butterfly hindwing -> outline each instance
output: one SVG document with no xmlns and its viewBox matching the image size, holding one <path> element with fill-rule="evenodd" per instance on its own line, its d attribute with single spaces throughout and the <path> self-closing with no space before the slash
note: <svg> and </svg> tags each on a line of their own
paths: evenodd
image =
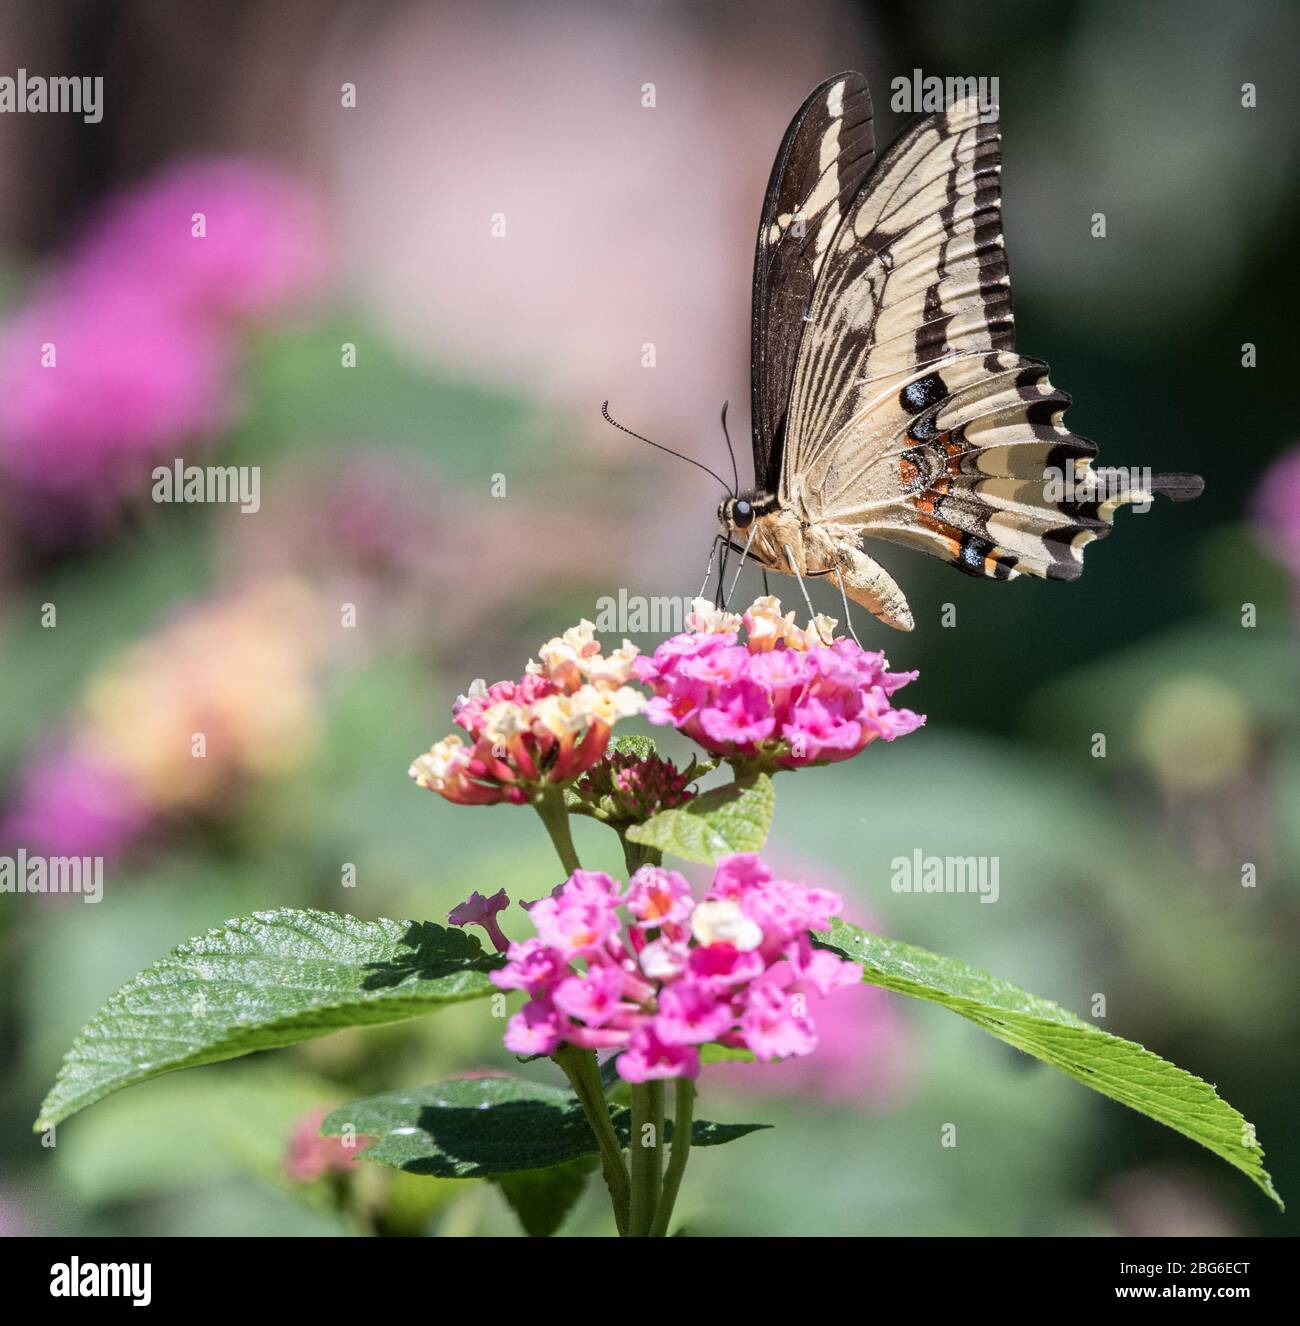
<svg viewBox="0 0 1300 1326">
<path fill-rule="evenodd" d="M 1007 580 L 1021 573 L 1056 579 L 1075 579 L 1082 571 L 1082 547 L 1108 532 L 1117 505 L 1142 495 L 1120 487 L 1105 500 L 1093 499 L 1087 481 L 1096 445 L 1066 428 L 1062 418 L 1071 398 L 1051 385 L 1046 364 L 1004 351 L 955 356 L 914 381 L 922 390 L 900 389 L 897 400 L 879 412 L 891 416 L 891 440 L 872 467 L 877 500 L 841 517 L 873 537 L 911 546 L 944 558 L 969 574 Z"/>
<path fill-rule="evenodd" d="M 773 492 L 779 475 L 781 450 L 796 358 L 818 274 L 846 208 L 858 192 L 875 156 L 870 96 L 864 76 L 850 72 L 828 80 L 811 93 L 791 123 L 777 155 L 765 197 L 757 241 L 754 276 L 752 343 L 753 438 L 756 486 Z"/>
</svg>

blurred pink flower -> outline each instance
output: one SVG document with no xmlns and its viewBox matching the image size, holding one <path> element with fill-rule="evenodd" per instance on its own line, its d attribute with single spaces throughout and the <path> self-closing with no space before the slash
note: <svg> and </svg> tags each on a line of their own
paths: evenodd
<svg viewBox="0 0 1300 1326">
<path fill-rule="evenodd" d="M 265 316 L 319 285 L 325 270 L 324 226 L 316 200 L 296 180 L 249 159 L 216 157 L 181 160 L 112 201 L 102 219 L 88 231 L 70 258 L 64 278 L 75 287 L 92 288 L 106 279 L 138 286 L 162 306 L 196 315 Z"/>
<path fill-rule="evenodd" d="M 295 182 L 253 162 L 220 158 L 177 165 L 113 201 L 0 336 L 0 469 L 26 494 L 48 499 L 28 514 L 32 524 L 48 519 L 50 507 L 63 514 L 101 515 L 130 494 L 142 501 L 149 492 L 153 465 L 193 451 L 229 423 L 232 407 L 229 382 L 231 317 L 269 314 L 318 284 L 325 267 L 322 228 L 312 197 Z"/>
<path fill-rule="evenodd" d="M 352 1145 L 348 1145 L 348 1139 L 336 1136 L 322 1137 L 318 1130 L 329 1112 L 328 1107 L 312 1111 L 299 1117 L 292 1127 L 284 1160 L 284 1172 L 294 1182 L 309 1183 L 328 1173 L 346 1173 L 354 1166 L 365 1148 L 360 1144 L 374 1139 L 358 1137 L 352 1138 Z"/>
<path fill-rule="evenodd" d="M 1294 446 L 1274 461 L 1257 487 L 1252 503 L 1254 520 L 1266 551 L 1285 566 L 1294 579 L 1300 580 L 1300 446 Z"/>
<path fill-rule="evenodd" d="M 861 16 L 833 3 L 710 6 L 709 24 L 685 23 L 673 5 L 522 5 L 504 0 L 443 0 L 438 6 L 398 5 L 358 53 L 371 135 L 348 134 L 339 142 L 340 211 L 353 243 L 346 254 L 359 294 L 412 350 L 493 380 L 507 378 L 553 398 L 577 401 L 610 454 L 626 455 L 625 442 L 602 424 L 592 402 L 594 382 L 628 415 L 675 436 L 703 431 L 720 448 L 715 422 L 725 387 L 739 368 L 752 268 L 754 225 L 773 155 L 792 110 L 843 53 L 862 42 Z M 689 246 L 680 237 L 682 187 L 690 193 Z M 657 346 L 657 369 L 643 369 L 646 341 Z M 690 494 L 694 479 L 684 472 L 678 486 Z M 456 262 L 429 262 L 438 253 L 458 255 Z M 493 232 L 494 213 L 507 228 Z"/>
<path fill-rule="evenodd" d="M 85 855 L 114 857 L 147 826 L 151 813 L 132 793 L 125 777 L 113 765 L 71 748 L 51 748 L 26 768 L 17 801 L 0 828 L 0 840 L 52 855 Z"/>
<path fill-rule="evenodd" d="M 23 488 L 103 509 L 129 491 L 147 496 L 154 462 L 177 455 L 176 449 L 223 426 L 226 416 L 227 343 L 220 331 L 177 314 L 139 288 L 107 284 L 88 291 L 63 286 L 41 298 L 5 330 L 0 351 L 0 467 Z"/>
</svg>

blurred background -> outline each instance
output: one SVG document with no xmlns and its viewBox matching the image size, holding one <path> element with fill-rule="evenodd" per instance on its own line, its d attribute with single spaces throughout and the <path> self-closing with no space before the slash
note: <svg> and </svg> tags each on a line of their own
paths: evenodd
<svg viewBox="0 0 1300 1326">
<path fill-rule="evenodd" d="M 694 594 L 719 495 L 707 477 L 604 426 L 602 399 L 628 424 L 721 468 L 720 402 L 747 432 L 749 285 L 757 210 L 781 132 L 808 89 L 845 67 L 871 76 L 880 146 L 899 128 L 888 85 L 899 74 L 998 76 L 1004 131 L 1005 220 L 1021 353 L 1046 358 L 1105 462 L 1202 472 L 1208 491 L 1197 504 L 1124 515 L 1077 585 L 973 582 L 932 560 L 884 550 L 918 618 L 910 637 L 858 617 L 863 642 L 922 675 L 905 697 L 930 723 L 909 740 L 782 782 L 770 857 L 850 896 L 851 919 L 976 964 L 1088 1016 L 1104 994 L 1105 1026 L 1207 1078 L 1256 1125 L 1289 1217 L 1206 1151 L 1002 1046 L 948 1013 L 865 989 L 838 996 L 819 1056 L 803 1065 L 718 1070 L 705 1080 L 703 1113 L 777 1128 L 694 1159 L 678 1209 L 693 1232 L 756 1234 L 1294 1233 L 1300 1202 L 1300 1000 L 1300 654 L 1300 441 L 1287 258 L 1297 208 L 1296 12 L 1279 3 L 654 3 L 230 0 L 226 4 L 0 2 L 0 74 L 103 75 L 104 116 L 0 115 L 0 850 L 104 855 L 104 900 L 0 896 L 0 1232 L 355 1233 L 301 1121 L 354 1096 L 513 1063 L 483 1005 L 165 1078 L 125 1091 L 66 1123 L 47 1149 L 29 1125 L 71 1039 L 115 988 L 181 940 L 246 910 L 286 905 L 438 920 L 473 888 L 535 898 L 555 881 L 550 848 L 534 817 L 505 808 L 456 809 L 410 784 L 407 763 L 450 728 L 449 703 L 471 678 L 515 676 L 530 652 L 609 594 Z M 448 1234 L 516 1232 L 500 1192 L 483 1184 L 376 1176 L 390 1228 Z M 914 851 L 999 858 L 1001 899 L 890 893 L 890 859 Z M 151 501 L 153 466 L 259 465 L 261 510 Z M 587 864 L 619 867 L 612 834 L 577 825 Z M 594 1183 L 566 1229 L 604 1232 L 603 1195 Z M 208 217 L 203 248 L 188 233 L 195 210 Z"/>
</svg>

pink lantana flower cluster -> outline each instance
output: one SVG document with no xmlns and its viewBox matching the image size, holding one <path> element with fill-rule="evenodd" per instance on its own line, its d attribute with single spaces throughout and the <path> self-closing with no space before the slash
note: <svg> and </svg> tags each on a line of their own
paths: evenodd
<svg viewBox="0 0 1300 1326">
<path fill-rule="evenodd" d="M 807 1002 L 861 981 L 861 968 L 811 944 L 811 931 L 825 929 L 843 905 L 838 893 L 773 878 L 771 870 L 753 853 L 724 858 L 703 901 L 697 902 L 686 879 L 676 871 L 650 865 L 635 872 L 627 888 L 604 873 L 579 870 L 547 897 L 527 907 L 536 936 L 507 946 L 508 963 L 490 976 L 499 989 L 525 991 L 530 999 L 506 1026 L 505 1047 L 520 1055 L 551 1055 L 564 1043 L 586 1049 L 616 1049 L 618 1074 L 631 1083 L 699 1075 L 700 1047 L 711 1042 L 747 1050 L 763 1061 L 806 1055 L 816 1049 L 817 1033 Z M 453 924 L 483 923 L 499 948 L 503 939 L 495 918 L 508 902 L 501 892 L 490 900 L 477 895 L 450 915 Z"/>
<path fill-rule="evenodd" d="M 545 785 L 571 782 L 592 768 L 605 753 L 614 723 L 641 712 L 646 697 L 629 683 L 637 650 L 628 640 L 608 655 L 602 653 L 591 622 L 585 620 L 541 647 L 539 661 L 530 662 L 520 682 L 502 681 L 489 687 L 480 679 L 453 705 L 453 721 L 469 735 L 469 744 L 459 735 L 451 734 L 413 762 L 408 773 L 417 784 L 459 804 L 528 803 Z"/>
<path fill-rule="evenodd" d="M 917 677 L 917 672 L 892 673 L 882 652 L 862 650 L 853 640 L 833 638 L 834 621 L 818 615 L 806 630 L 795 625 L 793 611 L 782 616 L 778 599 L 759 597 L 742 616 L 718 610 L 697 598 L 685 632 L 667 639 L 649 656 L 635 659 L 632 673 L 653 690 L 644 714 L 651 723 L 676 727 L 717 757 L 756 762 L 769 769 L 790 769 L 848 759 L 879 737 L 889 741 L 923 726 L 924 716 L 891 706 L 890 695 Z"/>
</svg>

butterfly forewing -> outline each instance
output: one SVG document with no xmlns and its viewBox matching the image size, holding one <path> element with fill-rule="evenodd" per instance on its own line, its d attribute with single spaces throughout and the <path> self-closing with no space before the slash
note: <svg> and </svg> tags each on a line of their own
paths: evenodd
<svg viewBox="0 0 1300 1326">
<path fill-rule="evenodd" d="M 849 72 L 826 81 L 811 93 L 789 127 L 776 158 L 766 194 L 758 234 L 754 274 L 752 348 L 753 436 L 756 486 L 773 492 L 779 476 L 782 442 L 797 354 L 817 278 L 845 211 L 858 192 L 875 156 L 871 104 L 865 77 Z"/>
<path fill-rule="evenodd" d="M 816 503 L 832 458 L 841 472 L 854 467 L 846 448 L 866 459 L 873 443 L 889 435 L 886 415 L 901 389 L 925 368 L 961 352 L 1009 349 L 1012 343 L 1009 282 L 1001 238 L 997 123 L 983 123 L 975 103 L 962 103 L 951 111 L 921 120 L 903 133 L 883 156 L 845 216 L 817 286 L 795 374 L 783 470 L 786 491 L 795 497 L 793 477 L 801 476 L 806 494 Z"/>
</svg>

